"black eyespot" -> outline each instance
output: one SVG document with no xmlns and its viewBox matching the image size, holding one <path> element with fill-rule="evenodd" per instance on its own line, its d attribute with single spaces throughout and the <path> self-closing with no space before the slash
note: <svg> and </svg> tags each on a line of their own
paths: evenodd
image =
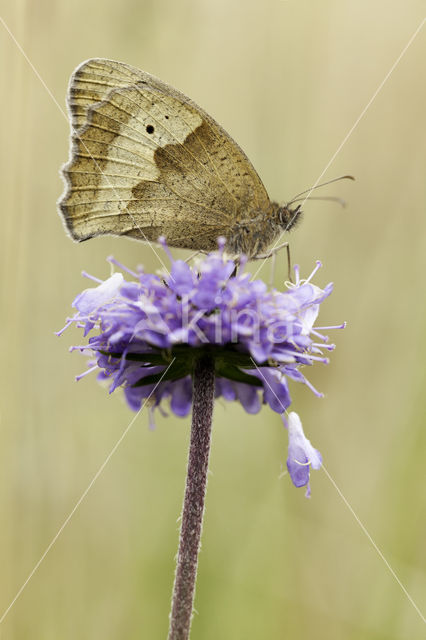
<svg viewBox="0 0 426 640">
<path fill-rule="evenodd" d="M 150 124 L 146 126 L 146 130 L 148 134 L 152 134 L 154 131 L 154 126 Z"/>
<path fill-rule="evenodd" d="M 169 119 L 169 116 L 167 115 L 165 115 L 165 119 Z"/>
</svg>

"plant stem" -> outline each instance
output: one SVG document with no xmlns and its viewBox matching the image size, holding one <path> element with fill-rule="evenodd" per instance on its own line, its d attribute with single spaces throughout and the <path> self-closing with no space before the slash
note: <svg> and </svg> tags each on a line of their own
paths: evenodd
<svg viewBox="0 0 426 640">
<path fill-rule="evenodd" d="M 209 355 L 204 355 L 196 361 L 193 376 L 193 396 L 192 421 L 185 494 L 183 508 L 177 564 L 172 599 L 172 607 L 168 640 L 187 640 L 189 636 L 193 607 L 198 558 L 203 519 L 211 438 L 212 417 L 214 400 L 215 377 L 214 360 Z"/>
</svg>

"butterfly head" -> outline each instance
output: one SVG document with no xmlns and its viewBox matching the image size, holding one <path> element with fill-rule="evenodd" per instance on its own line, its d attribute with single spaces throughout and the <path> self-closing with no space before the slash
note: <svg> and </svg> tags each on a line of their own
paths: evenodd
<svg viewBox="0 0 426 640">
<path fill-rule="evenodd" d="M 301 221 L 302 217 L 301 205 L 297 205 L 294 209 L 289 205 L 283 205 L 278 208 L 278 221 L 280 226 L 282 227 L 283 231 L 289 231 L 297 225 Z"/>
</svg>

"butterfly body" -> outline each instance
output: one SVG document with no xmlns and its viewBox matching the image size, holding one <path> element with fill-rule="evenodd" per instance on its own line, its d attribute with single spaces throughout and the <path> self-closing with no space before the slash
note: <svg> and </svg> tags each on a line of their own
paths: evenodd
<svg viewBox="0 0 426 640">
<path fill-rule="evenodd" d="M 217 237 L 224 236 L 227 240 L 226 250 L 233 254 L 246 253 L 251 259 L 264 252 L 283 230 L 287 230 L 299 219 L 300 212 L 271 202 L 264 186 L 247 157 L 232 139 L 210 116 L 187 97 L 151 75 L 122 63 L 101 59 L 84 61 L 71 76 L 68 99 L 72 130 L 72 148 L 69 162 L 63 168 L 66 188 L 59 205 L 65 224 L 73 239 L 80 241 L 103 234 L 126 235 L 140 240 L 156 242 L 160 235 L 165 236 L 169 246 L 208 251 L 217 248 Z"/>
</svg>

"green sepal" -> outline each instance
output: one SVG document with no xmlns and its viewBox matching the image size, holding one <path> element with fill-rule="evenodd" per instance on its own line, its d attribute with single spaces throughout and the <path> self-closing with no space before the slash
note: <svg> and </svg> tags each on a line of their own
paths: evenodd
<svg viewBox="0 0 426 640">
<path fill-rule="evenodd" d="M 230 364 L 226 364 L 222 363 L 220 364 L 216 364 L 215 372 L 217 377 L 225 378 L 233 381 L 238 382 L 244 383 L 253 386 L 261 387 L 262 385 L 261 380 L 254 376 L 246 373 L 237 367 Z"/>
<path fill-rule="evenodd" d="M 142 378 L 137 382 L 130 386 L 134 387 L 139 387 L 157 383 L 165 381 L 175 381 L 184 378 L 192 372 L 192 368 L 188 368 L 188 366 L 175 360 L 165 371 L 160 372 L 156 374 L 149 375 Z"/>
<path fill-rule="evenodd" d="M 131 387 L 145 386 L 163 381 L 175 381 L 192 374 L 195 361 L 204 354 L 212 356 L 215 361 L 215 372 L 217 377 L 225 378 L 233 381 L 247 384 L 258 387 L 262 387 L 262 381 L 255 376 L 245 373 L 242 369 L 254 369 L 260 366 L 271 366 L 267 363 L 255 363 L 250 354 L 241 353 L 235 349 L 234 345 L 218 346 L 209 344 L 197 347 L 192 347 L 188 345 L 180 344 L 168 349 L 158 350 L 158 352 L 140 353 L 126 353 L 125 360 L 142 363 L 141 368 L 153 366 L 169 366 L 166 372 L 161 372 L 143 377 Z M 119 359 L 123 357 L 123 353 L 98 350 L 104 355 Z"/>
<path fill-rule="evenodd" d="M 145 363 L 147 366 L 164 365 L 169 363 L 172 358 L 166 356 L 166 352 L 153 353 L 152 352 L 148 353 L 130 353 L 126 354 L 125 359 L 130 361 L 141 362 Z M 101 354 L 115 358 L 120 359 L 122 358 L 123 354 L 118 352 L 110 352 L 99 350 Z"/>
</svg>

